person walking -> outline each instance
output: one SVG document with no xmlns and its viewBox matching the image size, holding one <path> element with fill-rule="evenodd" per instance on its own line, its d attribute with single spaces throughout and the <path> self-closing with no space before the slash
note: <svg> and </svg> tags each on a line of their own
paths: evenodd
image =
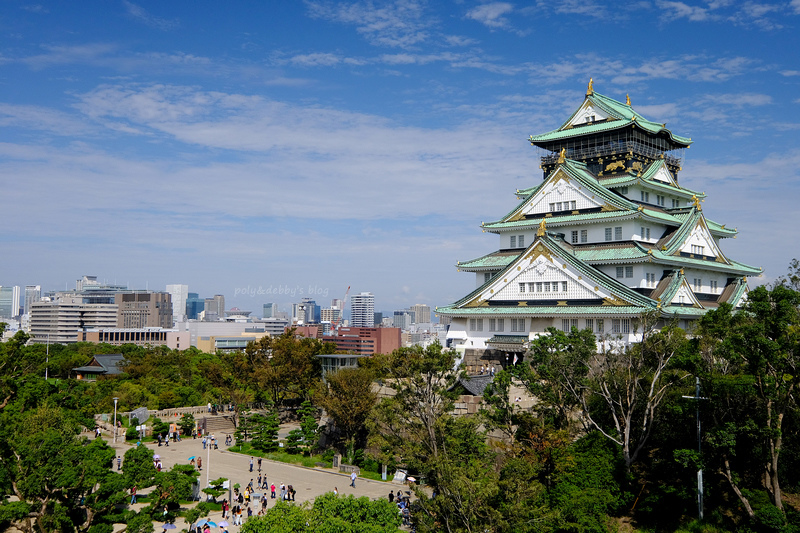
<svg viewBox="0 0 800 533">
<path fill-rule="evenodd" d="M 351 477 L 351 482 L 350 486 L 353 488 L 355 488 L 355 483 L 357 476 L 356 472 L 354 470 L 351 474 L 350 479 Z"/>
<path fill-rule="evenodd" d="M 132 505 L 137 503 L 137 488 L 135 484 L 131 489 L 131 500 L 130 504 Z"/>
<path fill-rule="evenodd" d="M 274 483 L 272 483 L 270 488 L 271 490 L 271 498 L 274 499 L 276 498 L 276 487 Z"/>
<path fill-rule="evenodd" d="M 260 456 L 259 459 L 257 461 L 258 471 L 261 472 L 262 468 L 262 459 Z"/>
<path fill-rule="evenodd" d="M 253 470 L 254 460 L 252 456 L 251 457 L 249 463 L 249 471 L 252 472 L 253 472 Z"/>
<path fill-rule="evenodd" d="M 121 463 L 122 461 L 121 456 L 117 456 L 117 470 L 119 471 L 121 468 Z"/>
</svg>

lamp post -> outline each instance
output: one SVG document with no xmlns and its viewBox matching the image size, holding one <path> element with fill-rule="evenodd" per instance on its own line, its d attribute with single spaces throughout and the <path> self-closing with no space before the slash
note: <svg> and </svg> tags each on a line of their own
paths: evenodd
<svg viewBox="0 0 800 533">
<path fill-rule="evenodd" d="M 113 397 L 114 403 L 114 415 L 113 430 L 114 432 L 113 443 L 116 444 L 117 432 L 117 427 L 116 423 L 117 415 L 117 411 L 118 397 Z"/>
<path fill-rule="evenodd" d="M 694 396 L 682 396 L 683 398 L 690 399 L 697 401 L 696 408 L 696 422 L 698 446 L 698 454 L 702 452 L 701 445 L 701 424 L 699 408 L 699 400 L 704 400 L 708 399 L 700 396 L 700 382 L 699 377 L 696 377 L 696 390 Z M 703 471 L 701 467 L 697 473 L 697 493 L 698 515 L 700 520 L 702 521 L 704 517 L 703 492 Z M 699 454 L 697 459 L 700 460 Z"/>
</svg>

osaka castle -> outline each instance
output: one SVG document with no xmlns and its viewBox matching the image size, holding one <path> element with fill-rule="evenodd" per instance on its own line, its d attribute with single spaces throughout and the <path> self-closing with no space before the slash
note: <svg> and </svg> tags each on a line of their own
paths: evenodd
<svg viewBox="0 0 800 533">
<path fill-rule="evenodd" d="M 634 110 L 629 97 L 624 103 L 595 92 L 591 80 L 584 100 L 557 130 L 529 137 L 530 143 L 540 150 L 544 181 L 516 192 L 516 202 L 497 221 L 481 223 L 482 231 L 497 235 L 499 249 L 482 257 L 458 262 L 458 270 L 476 275 L 476 289 L 451 305 L 437 308 L 438 315 L 449 318 L 448 345 L 463 353 L 466 364 L 480 364 L 480 360 L 507 363 L 515 353 L 525 352 L 527 342 L 551 327 L 565 330 L 590 328 L 599 338 L 609 335 L 629 343 L 637 340 L 633 321 L 645 311 L 656 310 L 666 319 L 674 316 L 684 328 L 724 301 L 739 308 L 747 294 L 747 276 L 759 275 L 762 269 L 734 261 L 723 253 L 721 240 L 736 236 L 736 230 L 706 218 L 701 207 L 706 194 L 680 185 L 681 155 L 692 143 L 692 139 L 674 134 L 666 125 L 648 120 Z"/>
</svg>

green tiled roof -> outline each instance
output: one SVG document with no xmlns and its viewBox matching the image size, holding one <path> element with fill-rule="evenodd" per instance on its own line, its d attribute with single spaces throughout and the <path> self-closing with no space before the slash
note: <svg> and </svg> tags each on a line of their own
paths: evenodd
<svg viewBox="0 0 800 533">
<path fill-rule="evenodd" d="M 582 222 L 587 223 L 598 223 L 611 220 L 636 218 L 640 216 L 643 219 L 675 226 L 679 226 L 681 222 L 668 213 L 655 209 L 645 208 L 640 212 L 636 210 L 608 211 L 551 216 L 551 217 L 541 217 L 505 222 L 501 221 L 484 223 L 481 227 L 488 231 L 494 230 L 513 229 L 524 227 L 535 227 L 545 218 L 547 227 L 558 227 Z"/>
<path fill-rule="evenodd" d="M 528 341 L 528 335 L 496 335 L 486 341 L 487 344 L 492 343 L 499 344 L 501 343 L 506 344 L 523 344 Z"/>
<path fill-rule="evenodd" d="M 744 275 L 761 275 L 762 269 L 731 260 L 729 264 L 700 259 L 694 259 L 686 257 L 669 255 L 662 251 L 654 248 L 652 254 L 654 263 L 673 265 L 677 267 L 691 267 L 712 268 L 717 271 L 731 274 Z"/>
<path fill-rule="evenodd" d="M 654 301 L 633 290 L 624 284 L 582 261 L 574 255 L 573 247 L 559 239 L 555 239 L 546 233 L 544 236 L 537 237 L 526 250 L 531 250 L 540 243 L 554 254 L 560 257 L 587 278 L 593 279 L 600 284 L 613 295 L 624 300 L 643 307 L 651 307 L 655 305 Z M 469 294 L 451 305 L 452 308 L 460 308 L 475 299 L 500 277 L 513 267 L 514 260 L 496 275 Z"/>
<path fill-rule="evenodd" d="M 643 259 L 647 257 L 647 251 L 640 244 L 633 242 L 626 242 L 625 244 L 607 245 L 601 245 L 575 249 L 575 254 L 580 260 L 592 263 L 600 263 L 609 261 L 630 260 Z"/>
<path fill-rule="evenodd" d="M 597 179 L 588 169 L 585 163 L 567 159 L 562 163 L 558 164 L 545 179 L 541 185 L 530 189 L 525 189 L 525 191 L 531 191 L 529 195 L 524 196 L 522 200 L 509 212 L 501 218 L 498 222 L 504 222 L 511 218 L 524 208 L 525 205 L 534 193 L 551 180 L 558 172 L 563 171 L 570 178 L 579 182 L 601 200 L 614 207 L 621 210 L 635 210 L 638 205 L 610 191 L 598 183 Z M 521 191 L 517 191 L 517 195 L 522 195 Z"/>
<path fill-rule="evenodd" d="M 666 133 L 673 142 L 687 147 L 693 142 L 689 138 L 675 135 L 663 124 L 650 121 L 634 111 L 632 107 L 600 94 L 595 92 L 587 95 L 584 103 L 587 99 L 592 105 L 602 110 L 609 115 L 609 120 L 573 127 L 569 125 L 575 115 L 583 106 L 579 107 L 559 129 L 539 135 L 532 135 L 529 139 L 531 143 L 541 143 L 565 139 L 624 128 L 634 124 L 643 130 L 653 134 Z"/>
<path fill-rule="evenodd" d="M 626 173 L 621 175 L 615 175 L 612 177 L 600 177 L 599 180 L 603 186 L 612 188 L 621 186 L 639 184 L 645 184 L 651 189 L 664 191 L 681 197 L 687 199 L 691 199 L 693 195 L 701 199 L 707 197 L 704 193 L 685 188 L 677 187 L 657 180 L 647 179 L 644 175 L 640 177 Z"/>
<path fill-rule="evenodd" d="M 493 315 L 507 315 L 511 316 L 526 315 L 546 316 L 551 315 L 555 316 L 574 315 L 596 315 L 600 316 L 639 315 L 645 310 L 655 308 L 655 306 L 627 306 L 600 305 L 596 306 L 539 306 L 517 307 L 479 307 L 461 308 L 453 306 L 437 307 L 435 312 L 446 316 Z"/>
<path fill-rule="evenodd" d="M 515 252 L 494 252 L 472 260 L 458 263 L 457 267 L 462 270 L 469 271 L 473 269 L 477 269 L 481 270 L 497 268 L 503 268 L 516 259 L 523 250 L 521 249 Z"/>
</svg>

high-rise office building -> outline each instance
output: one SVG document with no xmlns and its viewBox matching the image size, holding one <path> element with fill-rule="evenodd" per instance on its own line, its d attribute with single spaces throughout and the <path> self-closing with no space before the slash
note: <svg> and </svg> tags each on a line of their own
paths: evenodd
<svg viewBox="0 0 800 533">
<path fill-rule="evenodd" d="M 96 304 L 90 304 L 79 302 L 67 301 L 42 301 L 31 303 L 30 332 L 34 343 L 73 343 L 82 340 L 78 335 L 87 330 L 95 328 L 108 329 L 117 328 L 117 305 L 108 303 Z"/>
<path fill-rule="evenodd" d="M 393 326 L 404 330 L 408 329 L 412 323 L 412 317 L 407 310 L 399 310 L 393 312 Z"/>
<path fill-rule="evenodd" d="M 170 294 L 166 292 L 134 291 L 116 293 L 114 302 L 117 306 L 117 328 L 137 328 L 158 327 L 166 329 L 173 328 L 173 311 Z"/>
<path fill-rule="evenodd" d="M 414 319 L 415 323 L 420 324 L 431 323 L 431 310 L 430 306 L 423 304 L 416 304 L 410 307 L 410 311 L 412 311 L 414 315 Z"/>
<path fill-rule="evenodd" d="M 198 319 L 199 314 L 204 311 L 205 305 L 205 299 L 199 297 L 199 294 L 190 292 L 187 297 L 185 311 L 187 320 L 194 320 Z"/>
<path fill-rule="evenodd" d="M 363 292 L 351 297 L 351 327 L 374 327 L 375 323 L 374 318 L 374 295 L 369 292 Z"/>
<path fill-rule="evenodd" d="M 173 323 L 176 323 L 184 321 L 186 317 L 186 306 L 189 294 L 188 289 L 188 285 L 184 284 L 168 284 L 165 291 L 171 295 L 173 314 Z"/>
<path fill-rule="evenodd" d="M 278 312 L 278 307 L 276 303 L 264 303 L 263 306 L 263 318 L 275 318 Z"/>
<path fill-rule="evenodd" d="M 19 316 L 20 312 L 19 313 L 21 291 L 20 286 L 0 286 L 0 318 L 13 318 Z"/>
<path fill-rule="evenodd" d="M 31 304 L 40 301 L 41 297 L 41 285 L 29 285 L 25 287 L 24 303 L 23 308 L 23 314 L 29 315 L 30 313 Z"/>
<path fill-rule="evenodd" d="M 225 299 L 223 295 L 216 295 L 212 298 L 205 298 L 204 315 L 206 321 L 214 321 L 225 316 Z"/>
</svg>

